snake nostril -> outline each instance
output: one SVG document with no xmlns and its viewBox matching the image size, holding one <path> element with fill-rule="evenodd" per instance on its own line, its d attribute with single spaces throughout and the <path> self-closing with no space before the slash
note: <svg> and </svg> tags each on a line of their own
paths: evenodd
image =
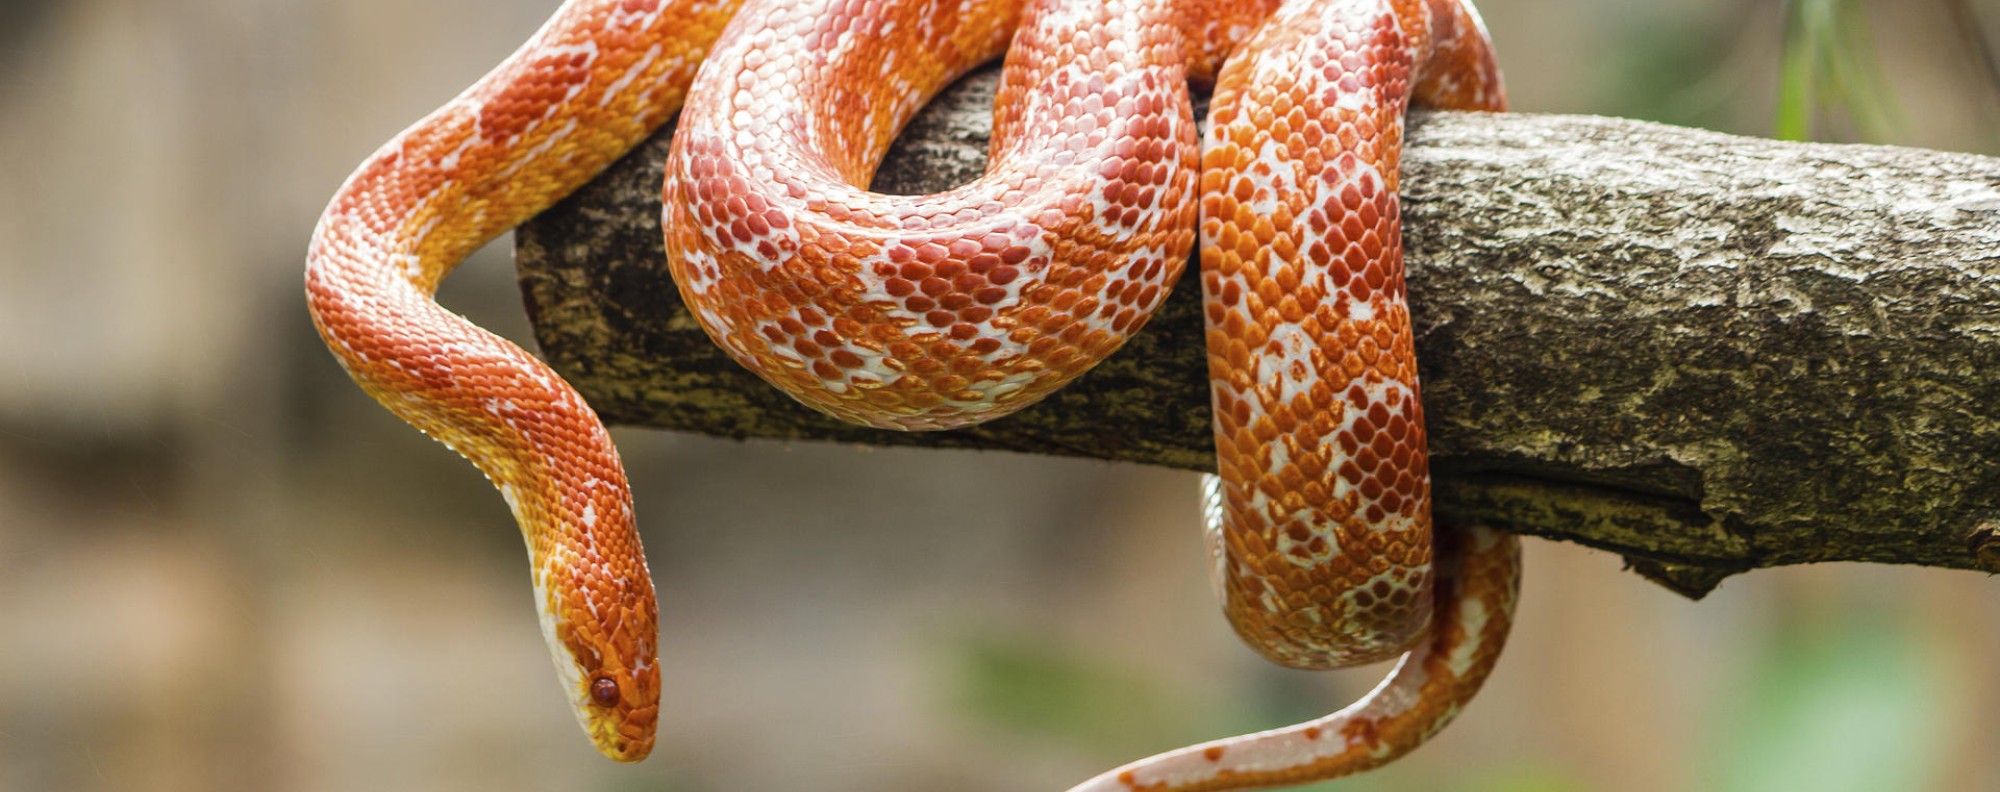
<svg viewBox="0 0 2000 792">
<path fill-rule="evenodd" d="M 618 703 L 621 697 L 618 682 L 610 677 L 600 676 L 591 683 L 590 690 L 590 695 L 593 701 L 602 707 L 610 707 Z"/>
</svg>

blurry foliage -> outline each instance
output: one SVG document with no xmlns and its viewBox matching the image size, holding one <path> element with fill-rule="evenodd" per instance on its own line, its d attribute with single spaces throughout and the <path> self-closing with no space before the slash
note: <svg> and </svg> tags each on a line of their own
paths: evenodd
<svg viewBox="0 0 2000 792">
<path fill-rule="evenodd" d="M 1566 776 L 1557 769 L 1540 767 L 1522 767 L 1514 769 L 1504 769 L 1486 774 L 1483 780 L 1458 787 L 1458 792 L 1594 792 L 1591 788 Z"/>
<path fill-rule="evenodd" d="M 1801 620 L 1767 636 L 1759 661 L 1736 687 L 1716 689 L 1713 711 L 1718 714 L 1704 755 L 1689 758 L 1703 772 L 1690 792 L 1767 792 L 1784 789 L 1811 789 L 1821 792 L 1939 789 L 1939 764 L 1926 751 L 1949 740 L 1933 717 L 1945 694 L 1927 662 L 1920 633 L 1883 612 L 1857 607 Z M 1076 655 L 1055 642 L 981 635 L 958 638 L 949 649 L 954 710 L 987 727 L 1111 757 L 1135 757 L 1160 749 L 1279 725 L 1323 714 L 1312 695 L 1272 696 L 1257 708 L 1202 707 L 1177 694 L 1169 684 L 1113 662 Z M 1469 780 L 1443 787 L 1448 792 L 1597 792 L 1586 784 L 1524 756 L 1522 764 L 1483 767 L 1460 776 Z M 1379 773 L 1297 787 L 1301 792 L 1398 792 L 1416 787 Z M 1278 674 L 1281 688 L 1300 675 Z"/>
<path fill-rule="evenodd" d="M 1903 123 L 1876 57 L 1865 16 L 1857 0 L 1792 0 L 1787 4 L 1785 44 L 1773 136 L 1783 140 L 1850 139 L 1881 142 L 1896 137 Z"/>
<path fill-rule="evenodd" d="M 1742 88 L 1742 74 L 1731 62 L 1731 54 L 1739 49 L 1737 40 L 1747 9 L 1735 9 L 1726 14 L 1689 13 L 1671 6 L 1648 6 L 1634 10 L 1618 24 L 1620 58 L 1595 69 L 1599 83 L 1592 93 L 1603 100 L 1605 114 L 1700 128 L 1727 129 L 1733 101 Z"/>
<path fill-rule="evenodd" d="M 1934 714 L 1942 707 L 1945 693 L 1925 656 L 1923 635 L 1890 613 L 1859 607 L 1833 610 L 1819 618 L 1779 621 L 1781 628 L 1769 636 L 1759 662 L 1736 691 L 1726 691 L 1708 759 L 1716 775 L 1701 788 L 1718 792 L 1763 792 L 1780 789 L 1811 789 L 1817 792 L 1871 792 L 1941 788 L 1934 748 L 1949 742 Z"/>
<path fill-rule="evenodd" d="M 1770 27 L 1756 24 L 1760 3 L 1715 5 L 1710 11 L 1694 11 L 1670 5 L 1640 8 L 1618 24 L 1621 58 L 1600 68 L 1599 94 L 1610 114 L 1674 124 L 1754 134 L 1764 129 L 1733 129 L 1752 75 L 1769 54 Z M 1908 123 L 1878 56 L 1862 0 L 1787 0 L 1783 5 L 1775 106 L 1769 110 L 1770 134 L 1778 139 L 1889 143 L 1904 138 Z M 1983 30 L 1976 24 L 1963 30 L 1965 47 L 1978 59 L 1986 52 Z M 1924 0 L 1945 3 L 1962 24 L 1978 15 L 1962 0 Z"/>
<path fill-rule="evenodd" d="M 1322 715 L 1345 702 L 1323 701 L 1325 687 L 1306 684 L 1312 674 L 1279 672 L 1268 677 L 1276 683 L 1252 707 L 1203 706 L 1176 692 L 1169 683 L 1112 661 L 1079 655 L 1052 639 L 978 634 L 955 637 L 946 648 L 950 682 L 950 710 L 985 727 L 1110 757 L 1136 758 L 1168 747 L 1192 744 L 1223 736 L 1241 734 Z M 1448 792 L 1594 792 L 1551 768 L 1524 766 L 1491 768 L 1470 774 L 1479 780 L 1449 788 Z M 1295 787 L 1299 792 L 1400 792 L 1412 786 L 1372 774 Z"/>
<path fill-rule="evenodd" d="M 987 727 L 1076 746 L 1082 750 L 1109 755 L 1139 755 L 1162 746 L 1192 741 L 1190 729 L 1211 721 L 1165 683 L 1113 662 L 1082 656 L 1056 642 L 997 634 L 960 636 L 947 648 L 951 707 Z"/>
</svg>

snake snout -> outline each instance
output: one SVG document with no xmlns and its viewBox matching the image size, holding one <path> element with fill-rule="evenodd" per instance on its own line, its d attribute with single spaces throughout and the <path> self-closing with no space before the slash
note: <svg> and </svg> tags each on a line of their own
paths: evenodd
<svg viewBox="0 0 2000 792">
<path fill-rule="evenodd" d="M 605 756 L 619 762 L 637 762 L 649 756 L 654 743 L 658 716 L 658 676 L 656 667 L 650 666 L 638 672 L 601 670 L 584 679 L 584 688 L 577 700 L 580 719 L 594 746 Z"/>
</svg>

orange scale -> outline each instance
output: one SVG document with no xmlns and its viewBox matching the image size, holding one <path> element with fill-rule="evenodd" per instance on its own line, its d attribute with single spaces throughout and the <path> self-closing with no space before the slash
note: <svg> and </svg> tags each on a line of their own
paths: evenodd
<svg viewBox="0 0 2000 792">
<path fill-rule="evenodd" d="M 1091 357 L 1098 359 L 1108 355 L 1122 345 L 1123 339 L 1119 336 L 1101 329 L 1091 329 L 1076 342 L 1079 349 Z"/>
<path fill-rule="evenodd" d="M 945 246 L 934 241 L 930 241 L 917 246 L 914 251 L 915 258 L 921 265 L 905 265 L 903 269 L 905 276 L 914 278 L 927 277 L 932 271 L 930 267 L 922 265 L 933 265 L 946 259 L 950 252 Z M 924 275 L 910 275 L 912 271 L 922 272 Z"/>
<path fill-rule="evenodd" d="M 859 391 L 862 400 L 871 405 L 884 408 L 894 408 L 901 407 L 905 402 L 902 395 L 888 388 L 879 386 L 864 388 Z M 858 381 L 856 385 L 862 385 Z"/>
<path fill-rule="evenodd" d="M 1402 442 L 1409 438 L 1410 430 L 1410 422 L 1401 414 L 1394 414 L 1385 425 L 1385 433 L 1398 442 Z M 1392 399 L 1399 398 L 1399 391 L 1391 391 Z"/>
<path fill-rule="evenodd" d="M 1378 434 L 1369 447 L 1363 449 L 1363 453 L 1371 452 L 1386 463 L 1392 461 L 1399 444 L 1385 434 Z"/>
<path fill-rule="evenodd" d="M 894 368 L 900 369 L 906 365 L 908 360 L 920 357 L 923 353 L 922 347 L 903 339 L 900 333 L 896 333 L 892 330 L 894 340 L 889 341 L 885 347 L 886 356 L 884 363 Z"/>
<path fill-rule="evenodd" d="M 1396 326 L 1388 322 L 1378 320 L 1369 324 L 1369 330 L 1372 342 L 1380 348 L 1386 350 L 1398 350 L 1405 346 L 1403 336 L 1396 330 Z M 1398 360 L 1392 362 L 1395 369 L 1400 369 L 1406 362 L 1398 354 Z"/>
<path fill-rule="evenodd" d="M 949 369 L 952 373 L 963 377 L 978 378 L 988 373 L 987 363 L 976 356 L 956 354 L 950 357 Z"/>
<path fill-rule="evenodd" d="M 1339 148 L 1347 152 L 1351 152 L 1360 147 L 1363 137 L 1351 124 L 1343 123 L 1337 129 L 1335 137 L 1338 141 Z"/>
</svg>

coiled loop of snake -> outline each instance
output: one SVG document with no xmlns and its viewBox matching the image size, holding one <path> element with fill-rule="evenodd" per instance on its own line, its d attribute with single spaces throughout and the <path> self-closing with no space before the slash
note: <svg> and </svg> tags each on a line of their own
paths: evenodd
<svg viewBox="0 0 2000 792">
<path fill-rule="evenodd" d="M 738 360 L 796 398 L 844 420 L 885 428 L 943 429 L 997 417 L 1038 400 L 1115 350 L 1156 308 L 1182 267 L 1194 238 L 1194 132 L 1173 24 L 1165 3 L 1127 0 L 1049 4 L 1022 12 L 1018 0 L 902 3 L 894 14 L 847 13 L 841 2 L 753 3 L 711 56 L 676 131 L 665 190 L 668 261 L 689 305 L 711 335 Z M 1011 53 L 998 97 L 992 163 L 982 179 L 933 196 L 885 196 L 863 189 L 896 132 L 932 93 L 1005 49 Z"/>
<path fill-rule="evenodd" d="M 330 347 L 371 396 L 472 459 L 505 493 L 528 540 L 545 630 L 581 723 L 606 754 L 631 761 L 650 750 L 659 699 L 652 596 L 616 451 L 582 399 L 531 356 L 437 307 L 430 294 L 466 251 L 568 192 L 670 113 L 723 20 L 733 18 L 689 93 L 668 165 L 664 217 L 670 266 L 696 317 L 733 357 L 806 404 L 852 422 L 926 430 L 987 420 L 1034 402 L 1109 354 L 1140 328 L 1177 278 L 1194 242 L 1198 210 L 1220 476 L 1208 486 L 1209 541 L 1230 622 L 1259 651 L 1290 666 L 1325 667 L 1409 654 L 1374 694 L 1320 721 L 1171 752 L 1106 774 L 1077 789 L 1220 789 L 1314 780 L 1374 766 L 1414 747 L 1456 713 L 1489 672 L 1511 618 L 1519 566 L 1514 540 L 1482 529 L 1445 533 L 1432 569 L 1428 468 L 1397 231 L 1396 162 L 1406 101 L 1497 111 L 1503 100 L 1483 29 L 1463 0 L 847 0 L 751 1 L 571 0 L 529 45 L 470 91 L 378 152 L 336 196 L 316 234 L 306 276 L 313 315 Z M 862 189 L 893 136 L 932 92 L 1007 49 L 988 173 L 972 184 L 932 196 L 886 197 Z M 1217 83 L 1210 133 L 1198 151 L 1186 92 L 1189 79 Z"/>
</svg>

